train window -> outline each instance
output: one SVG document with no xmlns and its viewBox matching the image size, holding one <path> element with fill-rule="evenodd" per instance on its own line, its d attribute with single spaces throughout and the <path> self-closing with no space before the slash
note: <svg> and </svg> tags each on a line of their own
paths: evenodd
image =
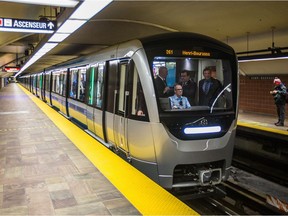
<svg viewBox="0 0 288 216">
<path fill-rule="evenodd" d="M 89 69 L 89 72 L 87 73 L 88 91 L 88 104 L 91 105 L 101 108 L 102 106 L 103 91 L 104 85 L 104 81 L 103 77 L 104 73 L 104 63 L 99 63 L 99 64 L 91 66 Z"/>
<path fill-rule="evenodd" d="M 96 83 L 96 107 L 101 108 L 102 106 L 103 91 L 104 85 L 104 63 L 100 63 L 98 66 L 97 76 Z"/>
<path fill-rule="evenodd" d="M 62 81 L 63 89 L 63 96 L 66 96 L 67 92 L 67 83 L 68 75 L 67 70 L 66 68 L 64 72 L 63 70 L 63 83 Z"/>
<path fill-rule="evenodd" d="M 67 75 L 67 71 L 65 70 L 63 70 L 60 75 L 60 84 L 59 88 L 60 88 L 59 90 L 59 94 L 65 96 L 66 96 L 66 89 Z"/>
<path fill-rule="evenodd" d="M 94 93 L 95 83 L 94 85 L 95 81 L 95 77 L 96 71 L 97 70 L 96 66 L 91 66 L 88 71 L 87 75 L 88 75 L 87 79 L 88 85 L 88 90 L 87 101 L 88 105 L 94 105 L 95 98 L 94 97 L 95 94 Z"/>
<path fill-rule="evenodd" d="M 148 115 L 147 110 L 146 103 L 142 87 L 138 74 L 137 68 L 135 66 L 134 69 L 133 73 L 132 96 L 132 107 L 131 114 L 135 116 L 141 117 L 147 117 Z M 144 118 L 146 119 L 148 118 Z"/>
<path fill-rule="evenodd" d="M 45 89 L 46 91 L 50 91 L 50 73 L 46 73 L 48 74 L 45 74 Z"/>
<path fill-rule="evenodd" d="M 125 64 L 121 64 L 120 67 L 120 79 L 119 94 L 118 107 L 118 111 L 123 112 L 124 114 L 125 110 L 125 81 L 127 65 Z"/>
<path fill-rule="evenodd" d="M 41 89 L 42 89 L 42 87 L 43 81 L 42 83 L 43 74 L 39 74 L 38 84 L 38 88 Z"/>
<path fill-rule="evenodd" d="M 60 71 L 56 71 L 52 73 L 52 77 L 53 81 L 52 86 L 53 84 L 52 88 L 53 92 L 58 93 L 60 92 Z"/>
<path fill-rule="evenodd" d="M 108 68 L 108 77 L 109 75 L 107 86 L 107 111 L 112 113 L 113 112 L 114 112 L 116 98 L 117 88 L 117 76 L 118 60 L 113 60 L 115 61 L 109 61 Z"/>
<path fill-rule="evenodd" d="M 77 99 L 81 101 L 84 101 L 85 97 L 85 93 L 86 77 L 86 68 L 79 68 L 78 73 L 78 79 L 76 80 L 79 80 L 77 88 Z"/>
<path fill-rule="evenodd" d="M 219 59 L 176 57 L 155 57 L 153 63 L 153 71 L 155 79 L 155 86 L 159 100 L 161 110 L 171 111 L 198 110 L 205 110 L 230 109 L 232 105 L 232 99 L 231 84 L 232 80 L 230 61 Z M 179 84 L 178 89 L 174 88 L 175 84 Z M 187 98 L 187 102 L 183 98 L 183 96 Z M 164 100 L 165 98 L 170 100 Z"/>
<path fill-rule="evenodd" d="M 71 69 L 70 72 L 70 83 L 69 96 L 72 98 L 76 99 L 77 95 L 78 78 L 78 70 L 76 69 Z"/>
</svg>

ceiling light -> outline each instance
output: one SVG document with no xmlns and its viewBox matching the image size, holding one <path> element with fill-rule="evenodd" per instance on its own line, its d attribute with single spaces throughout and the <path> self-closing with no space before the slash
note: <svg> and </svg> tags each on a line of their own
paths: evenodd
<svg viewBox="0 0 288 216">
<path fill-rule="evenodd" d="M 74 32 L 79 28 L 85 23 L 88 21 L 86 20 L 72 20 L 68 19 L 70 20 L 65 21 L 63 25 L 58 29 L 56 33 L 68 33 L 70 34 Z"/>
<path fill-rule="evenodd" d="M 74 11 L 68 20 L 66 20 L 54 34 L 42 48 L 27 62 L 15 76 L 16 77 L 19 75 L 30 66 L 34 63 L 45 54 L 59 44 L 57 43 L 49 43 L 52 42 L 60 42 L 62 41 L 78 29 L 96 14 L 114 0 L 84 0 L 86 1 L 82 1 L 81 5 Z M 55 0 L 58 2 L 64 2 L 64 0 Z M 70 0 L 75 3 L 75 2 L 78 3 L 78 1 Z M 44 0 L 39 0 L 40 2 L 44 2 Z M 50 3 L 53 0 L 49 0 Z"/>
<path fill-rule="evenodd" d="M 1 1 L 7 2 L 11 2 L 27 4 L 43 5 L 50 6 L 68 7 L 75 7 L 78 3 L 80 1 L 76 0 L 0 0 Z"/>
<path fill-rule="evenodd" d="M 46 53 L 53 49 L 54 47 L 58 45 L 58 43 L 46 43 L 46 45 L 45 43 L 43 47 L 41 47 L 41 49 L 36 53 L 40 52 L 41 53 Z"/>
<path fill-rule="evenodd" d="M 70 17 L 70 19 L 89 19 L 91 18 L 105 7 L 111 2 L 113 1 L 111 0 L 97 0 L 99 1 L 91 0 L 85 0 Z"/>
<path fill-rule="evenodd" d="M 246 56 L 242 56 L 238 57 L 238 62 L 240 63 L 247 62 L 264 61 L 279 60 L 284 59 L 288 59 L 288 53 L 283 53 L 279 54 L 270 54 L 256 55 Z"/>
<path fill-rule="evenodd" d="M 56 33 L 47 41 L 50 42 L 59 42 L 57 43 L 61 42 L 67 38 L 70 34 L 66 33 Z"/>
</svg>

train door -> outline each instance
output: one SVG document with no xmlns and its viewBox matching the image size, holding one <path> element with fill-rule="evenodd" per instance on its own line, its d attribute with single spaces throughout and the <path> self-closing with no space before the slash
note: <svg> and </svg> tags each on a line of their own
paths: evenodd
<svg viewBox="0 0 288 216">
<path fill-rule="evenodd" d="M 124 61 L 120 62 L 117 76 L 118 80 L 117 81 L 118 85 L 117 92 L 117 98 L 115 106 L 114 119 L 114 131 L 115 143 L 117 147 L 125 151 L 128 157 L 129 157 L 129 145 L 127 137 L 128 133 L 127 132 L 127 126 L 128 120 L 127 122 L 128 107 L 129 91 L 127 86 L 128 82 L 129 73 L 128 66 L 128 61 Z"/>
</svg>

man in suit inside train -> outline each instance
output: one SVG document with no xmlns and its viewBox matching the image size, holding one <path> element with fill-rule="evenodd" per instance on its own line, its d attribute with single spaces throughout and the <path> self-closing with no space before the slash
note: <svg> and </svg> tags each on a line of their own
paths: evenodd
<svg viewBox="0 0 288 216">
<path fill-rule="evenodd" d="M 199 105 L 204 106 L 210 106 L 214 103 L 213 102 L 217 96 L 217 93 L 221 87 L 217 81 L 217 80 L 211 77 L 211 69 L 208 67 L 204 69 L 203 72 L 204 79 L 200 80 L 199 83 Z"/>
<path fill-rule="evenodd" d="M 168 73 L 168 69 L 166 67 L 162 66 L 159 69 L 158 75 L 157 76 L 155 80 L 156 88 L 157 94 L 158 92 L 158 97 L 167 97 L 173 95 L 173 90 L 171 90 L 171 88 L 167 86 L 166 80 Z"/>
<path fill-rule="evenodd" d="M 191 78 L 191 72 L 187 70 L 182 70 L 180 74 L 180 84 L 182 85 L 183 91 L 183 96 L 187 97 L 188 100 L 191 106 L 196 105 L 195 100 L 196 100 L 195 95 L 196 97 L 197 85 Z"/>
</svg>

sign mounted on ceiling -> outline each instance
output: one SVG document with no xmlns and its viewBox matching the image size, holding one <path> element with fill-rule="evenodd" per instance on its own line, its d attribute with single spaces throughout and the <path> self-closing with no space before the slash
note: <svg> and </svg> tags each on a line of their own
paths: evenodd
<svg viewBox="0 0 288 216">
<path fill-rule="evenodd" d="M 24 32 L 41 33 L 54 33 L 54 30 L 55 32 L 57 26 L 55 21 L 41 20 L 29 20 L 23 19 L 5 18 L 1 18 L 0 16 L 0 31 L 20 32 Z"/>
<path fill-rule="evenodd" d="M 20 71 L 20 67 L 15 67 L 5 66 L 4 69 L 5 72 L 16 72 Z"/>
</svg>

